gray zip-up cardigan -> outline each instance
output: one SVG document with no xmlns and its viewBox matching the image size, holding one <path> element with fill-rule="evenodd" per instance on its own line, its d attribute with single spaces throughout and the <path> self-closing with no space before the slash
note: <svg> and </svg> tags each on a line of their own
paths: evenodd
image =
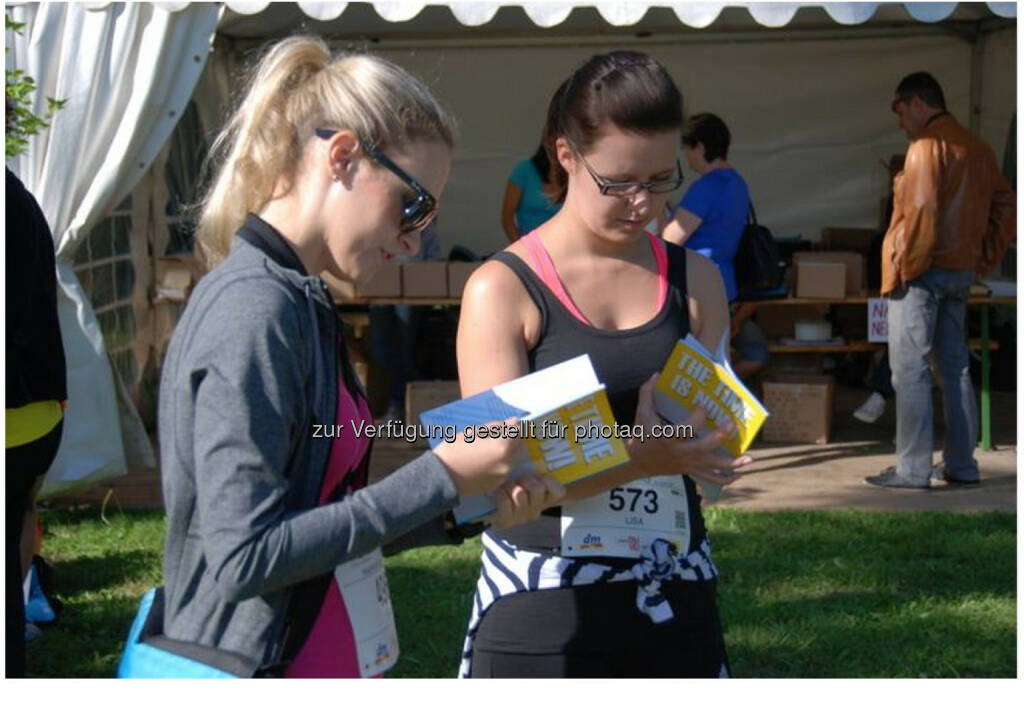
<svg viewBox="0 0 1024 703">
<path fill-rule="evenodd" d="M 324 282 L 306 274 L 299 260 L 271 226 L 251 214 L 234 240 L 230 255 L 198 284 L 168 346 L 160 385 L 159 432 L 163 491 L 168 523 L 164 559 L 165 601 L 164 635 L 237 653 L 263 664 L 274 664 L 280 655 L 292 586 L 333 570 L 338 564 L 390 542 L 428 522 L 424 543 L 448 543 L 440 516 L 457 502 L 456 489 L 446 469 L 430 450 L 381 481 L 330 504 L 316 507 L 332 439 L 313 439 L 315 424 L 335 425 L 339 373 L 338 320 Z"/>
</svg>

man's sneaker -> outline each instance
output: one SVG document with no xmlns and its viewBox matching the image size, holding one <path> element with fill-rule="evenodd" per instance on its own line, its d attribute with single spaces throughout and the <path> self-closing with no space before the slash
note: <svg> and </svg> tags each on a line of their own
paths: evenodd
<svg viewBox="0 0 1024 703">
<path fill-rule="evenodd" d="M 859 421 L 871 424 L 875 422 L 884 414 L 887 404 L 885 398 L 877 392 L 873 392 L 861 406 L 854 411 L 853 416 Z"/>
<path fill-rule="evenodd" d="M 950 485 L 959 486 L 967 486 L 978 485 L 981 477 L 975 476 L 971 478 L 957 477 L 951 475 L 946 472 L 944 462 L 939 462 L 933 467 L 932 480 L 937 481 L 943 481 Z"/>
<path fill-rule="evenodd" d="M 876 487 L 921 490 L 926 490 L 930 488 L 930 481 L 923 484 L 912 483 L 898 474 L 895 467 L 889 467 L 876 476 L 871 476 L 864 478 L 868 484 Z"/>
</svg>

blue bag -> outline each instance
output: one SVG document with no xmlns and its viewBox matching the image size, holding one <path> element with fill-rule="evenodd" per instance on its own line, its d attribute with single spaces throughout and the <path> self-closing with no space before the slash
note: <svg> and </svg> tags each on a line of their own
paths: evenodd
<svg viewBox="0 0 1024 703">
<path fill-rule="evenodd" d="M 27 578 L 27 593 L 25 607 L 26 622 L 33 623 L 49 623 L 56 620 L 57 614 L 50 602 L 42 585 L 39 573 L 38 564 L 43 561 L 37 555 L 31 564 Z"/>
<path fill-rule="evenodd" d="M 171 639 L 163 635 L 163 587 L 149 590 L 141 600 L 139 610 L 131 626 L 118 669 L 117 678 L 247 678 L 260 675 L 260 665 L 243 656 L 211 647 Z"/>
</svg>

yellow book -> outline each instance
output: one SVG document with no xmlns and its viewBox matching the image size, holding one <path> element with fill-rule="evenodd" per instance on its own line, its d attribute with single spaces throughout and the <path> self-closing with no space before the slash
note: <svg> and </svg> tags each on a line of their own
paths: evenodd
<svg viewBox="0 0 1024 703">
<path fill-rule="evenodd" d="M 658 413 L 669 422 L 675 424 L 686 424 L 694 411 L 702 406 L 708 414 L 703 427 L 693 427 L 695 435 L 699 437 L 728 422 L 734 424 L 734 430 L 723 442 L 723 447 L 733 458 L 743 455 L 770 414 L 735 374 L 728 362 L 728 336 L 724 337 L 717 353 L 710 353 L 691 333 L 679 340 L 657 379 L 654 398 Z M 702 483 L 706 497 L 713 498 L 719 492 Z"/>
<path fill-rule="evenodd" d="M 459 434 L 471 442 L 488 435 L 487 424 L 513 417 L 521 418 L 519 425 L 502 427 L 507 436 L 523 438 L 523 449 L 509 480 L 529 473 L 546 474 L 563 484 L 569 484 L 628 462 L 629 456 L 615 423 L 604 386 L 598 380 L 588 356 L 583 355 L 570 360 L 499 385 L 487 391 L 424 412 L 419 416 L 431 448 Z M 457 522 L 463 523 L 481 519 L 497 508 L 490 495 L 462 499 L 453 512 Z"/>
</svg>

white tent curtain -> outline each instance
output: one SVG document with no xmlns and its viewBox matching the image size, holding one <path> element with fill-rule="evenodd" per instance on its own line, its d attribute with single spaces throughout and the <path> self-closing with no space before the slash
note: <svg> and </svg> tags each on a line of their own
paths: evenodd
<svg viewBox="0 0 1024 703">
<path fill-rule="evenodd" d="M 33 3 L 7 6 L 16 21 L 26 23 L 22 35 L 7 35 L 8 61 L 36 79 L 33 110 L 42 113 L 46 95 L 66 99 L 66 106 L 57 112 L 47 130 L 29 141 L 29 151 L 7 163 L 39 201 L 53 232 L 57 254 L 58 312 L 65 349 L 69 400 L 61 446 L 40 495 L 52 495 L 86 482 L 123 474 L 126 470 L 116 389 L 99 326 L 84 291 L 71 268 L 75 250 L 108 209 L 129 194 L 163 146 L 187 104 L 205 62 L 221 11 L 219 4 L 200 4 L 109 3 L 101 6 L 71 3 Z"/>
</svg>

